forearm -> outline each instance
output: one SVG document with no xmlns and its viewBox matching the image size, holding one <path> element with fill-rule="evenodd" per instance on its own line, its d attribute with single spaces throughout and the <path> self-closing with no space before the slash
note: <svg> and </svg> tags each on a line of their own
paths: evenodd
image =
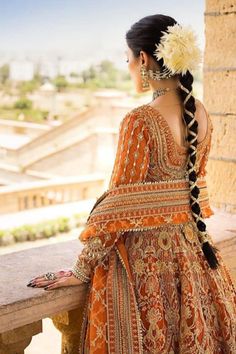
<svg viewBox="0 0 236 354">
<path fill-rule="evenodd" d="M 86 260 L 82 253 L 81 255 L 78 256 L 78 257 L 72 268 L 72 272 L 74 276 L 83 282 L 89 282 L 91 277 L 92 269 L 89 263 Z"/>
</svg>

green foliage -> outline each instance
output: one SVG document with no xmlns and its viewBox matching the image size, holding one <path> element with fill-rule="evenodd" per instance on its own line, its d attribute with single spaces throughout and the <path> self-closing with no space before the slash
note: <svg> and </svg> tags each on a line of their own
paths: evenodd
<svg viewBox="0 0 236 354">
<path fill-rule="evenodd" d="M 74 224 L 76 227 L 84 225 L 86 223 L 87 215 L 85 212 L 80 214 L 75 214 L 72 218 L 64 217 L 58 217 L 57 219 L 49 220 L 35 224 L 28 224 L 21 226 L 8 230 L 0 230 L 0 246 L 10 244 L 16 242 L 33 241 L 39 239 L 45 238 L 49 238 L 58 234 L 62 233 L 66 233 L 70 231 L 72 227 L 71 225 Z M 73 219 L 74 223 L 71 223 Z"/>
<path fill-rule="evenodd" d="M 43 227 L 42 233 L 45 238 L 49 238 L 57 234 L 59 230 L 58 228 L 57 221 L 49 221 L 44 224 L 44 229 Z"/>
<path fill-rule="evenodd" d="M 20 82 L 18 85 L 18 87 L 20 95 L 24 95 L 29 93 L 33 93 L 35 91 L 40 87 L 41 83 L 41 78 L 39 77 L 35 77 L 33 80 Z"/>
<path fill-rule="evenodd" d="M 78 73 L 72 72 L 70 73 L 70 77 L 78 78 L 77 77 L 79 76 Z"/>
<path fill-rule="evenodd" d="M 7 64 L 5 64 L 1 66 L 0 69 L 0 83 L 3 84 L 9 79 L 9 65 Z"/>
<path fill-rule="evenodd" d="M 72 72 L 70 75 L 73 78 L 79 78 L 78 83 L 68 83 L 65 76 L 60 75 L 56 77 L 53 81 L 53 83 L 56 87 L 58 92 L 61 92 L 67 89 L 77 88 L 81 88 L 93 90 L 101 88 L 112 88 L 124 90 L 130 90 L 132 83 L 128 70 L 121 70 L 117 68 L 112 61 L 108 60 L 102 60 L 101 62 L 95 65 L 90 65 L 87 69 L 77 73 Z M 23 96 L 33 92 L 39 88 L 42 83 L 42 78 L 38 72 L 34 76 L 34 78 L 30 81 L 19 82 L 17 85 L 9 80 L 9 65 L 3 65 L 0 69 L 0 88 L 8 93 L 15 92 L 15 90 L 18 90 L 19 95 Z"/>
<path fill-rule="evenodd" d="M 25 97 L 24 97 L 22 98 L 21 98 L 15 102 L 14 107 L 16 109 L 24 110 L 29 109 L 33 108 L 32 107 L 32 101 Z"/>
<path fill-rule="evenodd" d="M 11 232 L 14 237 L 15 241 L 16 242 L 23 241 L 27 241 L 29 239 L 28 236 L 28 231 L 30 230 L 27 230 L 27 226 L 22 226 L 24 227 L 20 227 L 14 228 Z"/>
<path fill-rule="evenodd" d="M 66 217 L 62 217 L 58 219 L 58 228 L 59 232 L 68 232 L 70 229 L 70 219 Z"/>
<path fill-rule="evenodd" d="M 18 120 L 21 114 L 23 113 L 24 117 L 24 121 L 32 122 L 37 123 L 44 123 L 47 118 L 48 114 L 48 111 L 37 109 L 17 109 L 13 107 L 7 106 L 2 106 L 4 107 L 0 107 L 0 115 L 2 119 L 9 119 Z"/>
<path fill-rule="evenodd" d="M 68 82 L 66 80 L 64 76 L 57 76 L 53 81 L 53 82 L 56 87 L 58 91 L 59 92 L 63 91 L 68 86 Z"/>
<path fill-rule="evenodd" d="M 81 76 L 84 83 L 78 84 L 78 87 L 94 89 L 99 88 L 109 88 L 126 89 L 128 86 L 128 90 L 131 86 L 131 82 L 129 74 L 125 71 L 120 70 L 115 67 L 114 63 L 108 60 L 103 60 L 97 65 L 92 65 L 86 70 L 82 71 Z"/>
</svg>

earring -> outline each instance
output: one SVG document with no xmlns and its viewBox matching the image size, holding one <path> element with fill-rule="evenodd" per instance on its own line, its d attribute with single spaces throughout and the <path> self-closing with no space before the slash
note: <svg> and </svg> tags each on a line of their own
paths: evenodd
<svg viewBox="0 0 236 354">
<path fill-rule="evenodd" d="M 140 69 L 141 73 L 142 85 L 142 89 L 145 90 L 149 89 L 150 85 L 149 87 L 148 72 L 145 65 L 143 64 L 141 64 L 141 71 Z"/>
</svg>

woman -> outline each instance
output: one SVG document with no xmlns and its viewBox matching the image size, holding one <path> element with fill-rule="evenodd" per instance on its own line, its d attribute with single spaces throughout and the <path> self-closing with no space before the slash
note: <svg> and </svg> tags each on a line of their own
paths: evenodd
<svg viewBox="0 0 236 354">
<path fill-rule="evenodd" d="M 85 245 L 71 270 L 38 276 L 31 281 L 29 285 L 50 290 L 63 286 L 76 285 L 86 282 L 90 283 L 87 305 L 84 312 L 80 352 L 94 354 L 117 353 L 150 353 L 154 354 L 175 353 L 187 354 L 198 353 L 236 353 L 236 293 L 230 274 L 206 229 L 204 218 L 213 214 L 209 204 L 205 179 L 207 162 L 213 127 L 209 116 L 201 102 L 192 96 L 193 77 L 191 73 L 199 61 L 200 53 L 195 43 L 195 37 L 191 30 L 181 27 L 173 18 L 162 15 L 146 16 L 133 25 L 126 34 L 128 67 L 138 93 L 148 90 L 153 91 L 153 100 L 128 112 L 121 122 L 117 152 L 108 190 L 99 198 L 92 209 L 86 225 L 79 238 Z"/>
</svg>

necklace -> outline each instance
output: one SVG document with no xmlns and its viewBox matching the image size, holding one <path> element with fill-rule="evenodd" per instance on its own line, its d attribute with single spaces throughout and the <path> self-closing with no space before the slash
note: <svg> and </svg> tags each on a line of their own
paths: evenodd
<svg viewBox="0 0 236 354">
<path fill-rule="evenodd" d="M 171 90 L 176 90 L 176 88 L 171 88 L 173 89 L 167 88 L 160 88 L 158 89 L 154 91 L 153 90 L 153 95 L 152 99 L 155 100 L 156 98 L 165 94 Z"/>
</svg>

